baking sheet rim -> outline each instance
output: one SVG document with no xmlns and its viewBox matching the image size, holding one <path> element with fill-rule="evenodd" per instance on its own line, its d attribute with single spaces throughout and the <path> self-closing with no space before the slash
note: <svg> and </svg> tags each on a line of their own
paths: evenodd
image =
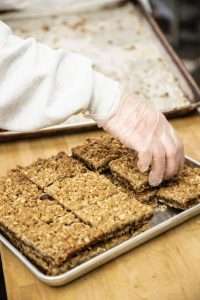
<svg viewBox="0 0 200 300">
<path fill-rule="evenodd" d="M 21 131 L 23 132 L 15 131 L 8 131 L 4 130 L 0 131 L 0 138 L 5 137 L 20 136 L 18 137 L 25 135 L 30 135 L 40 134 L 42 135 L 49 132 L 63 131 L 72 129 L 76 130 L 84 128 L 88 129 L 88 128 L 92 127 L 97 126 L 97 124 L 96 122 L 92 120 L 87 120 L 89 121 L 82 121 L 78 122 L 72 121 L 74 122 L 62 125 L 58 125 L 47 127 L 41 129 L 30 131 Z"/>
<path fill-rule="evenodd" d="M 48 133 L 61 132 L 66 132 L 70 130 L 76 131 L 74 130 L 88 129 L 98 127 L 96 122 L 93 120 L 88 119 L 88 121 L 86 121 L 74 122 L 62 125 L 58 125 L 47 127 L 41 129 L 30 131 L 21 131 L 23 132 L 15 131 L 11 131 L 4 130 L 0 131 L 0 138 L 2 142 L 4 138 L 14 138 L 21 137 L 25 136 L 44 135 Z M 167 116 L 165 117 L 172 118 L 180 116 L 181 116 L 194 111 L 195 110 L 199 107 L 200 107 L 200 103 L 196 102 L 198 103 L 191 103 L 186 106 L 169 111 L 163 112 L 162 113 Z"/>
<path fill-rule="evenodd" d="M 60 286 L 68 283 L 76 279 L 89 272 L 121 255 L 126 253 L 142 244 L 179 225 L 191 218 L 200 214 L 200 204 L 198 204 L 193 207 L 186 210 L 164 221 L 159 224 L 152 227 L 153 228 L 148 229 L 134 237 L 133 237 L 110 249 L 101 254 L 100 254 L 76 267 L 60 275 L 54 276 L 49 276 L 44 274 L 35 266 L 18 250 L 4 237 L 0 233 L 0 242 L 10 250 L 39 280 L 51 286 Z M 191 158 L 187 156 L 185 157 L 188 162 L 200 167 L 200 162 Z"/>
<path fill-rule="evenodd" d="M 62 125 L 58 125 L 47 127 L 40 129 L 32 131 L 25 131 L 21 132 L 17 131 L 8 131 L 4 130 L 0 131 L 0 141 L 4 141 L 4 138 L 7 139 L 28 137 L 40 136 L 45 136 L 45 134 L 49 134 L 57 132 L 69 132 L 69 130 L 72 130 L 72 132 L 77 131 L 83 129 L 87 130 L 88 129 L 98 128 L 97 124 L 94 120 L 90 119 L 87 120 L 89 121 L 86 121 L 74 122 Z M 179 108 L 177 108 L 173 110 L 162 112 L 166 117 L 170 119 L 172 118 L 184 116 L 187 114 L 191 113 L 198 109 L 200 106 L 200 101 L 198 102 L 190 103 L 186 106 Z"/>
</svg>

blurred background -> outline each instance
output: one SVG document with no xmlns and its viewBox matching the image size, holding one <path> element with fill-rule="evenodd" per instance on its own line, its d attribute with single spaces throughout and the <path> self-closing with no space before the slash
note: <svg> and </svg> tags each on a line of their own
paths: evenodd
<svg viewBox="0 0 200 300">
<path fill-rule="evenodd" d="M 196 0 L 150 0 L 153 8 L 153 13 L 160 26 L 167 36 L 168 39 L 173 46 L 176 50 L 176 51 L 183 60 L 195 79 L 200 86 L 200 1 Z"/>
</svg>

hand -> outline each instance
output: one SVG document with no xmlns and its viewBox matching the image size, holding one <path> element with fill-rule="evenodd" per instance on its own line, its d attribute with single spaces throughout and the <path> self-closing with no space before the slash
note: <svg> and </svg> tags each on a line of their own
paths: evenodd
<svg viewBox="0 0 200 300">
<path fill-rule="evenodd" d="M 138 167 L 141 172 L 145 172 L 151 167 L 149 175 L 149 181 L 150 185 L 155 186 L 159 185 L 164 179 L 168 179 L 176 175 L 184 165 L 184 149 L 181 141 L 176 134 L 174 130 L 163 114 L 153 109 L 142 99 L 136 99 L 132 96 L 128 96 L 122 100 L 112 115 L 107 120 L 101 121 L 99 125 L 103 127 L 107 131 L 117 138 L 128 147 L 137 151 L 138 153 Z"/>
</svg>

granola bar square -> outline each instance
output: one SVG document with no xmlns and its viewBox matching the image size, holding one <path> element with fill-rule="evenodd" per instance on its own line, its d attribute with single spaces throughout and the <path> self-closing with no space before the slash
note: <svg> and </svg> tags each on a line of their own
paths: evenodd
<svg viewBox="0 0 200 300">
<path fill-rule="evenodd" d="M 119 188 L 121 192 L 123 192 L 127 194 L 131 197 L 135 197 L 138 201 L 148 204 L 152 205 L 152 204 L 156 205 L 156 199 L 157 189 L 150 190 L 146 190 L 143 192 L 138 193 L 134 192 L 132 188 L 128 185 L 117 179 L 115 175 L 114 177 L 111 173 L 107 172 L 107 173 L 103 175 L 110 180 L 113 184 Z"/>
<path fill-rule="evenodd" d="M 143 173 L 140 172 L 137 167 L 137 161 L 136 156 L 129 154 L 128 155 L 124 155 L 118 159 L 115 160 L 110 162 L 109 165 L 111 172 L 116 178 L 127 186 L 131 188 L 137 193 L 142 192 L 150 188 L 148 181 L 148 174 L 147 172 Z"/>
<path fill-rule="evenodd" d="M 91 170 L 95 170 L 96 171 L 101 172 L 105 171 L 108 167 L 109 162 L 119 157 L 124 153 L 130 152 L 135 153 L 133 150 L 129 150 L 116 139 L 108 135 L 102 137 L 94 139 L 88 139 L 85 144 L 76 147 L 72 149 L 72 153 L 73 157 L 74 157 L 85 163 Z"/>
<path fill-rule="evenodd" d="M 19 169 L 14 169 L 9 172 L 7 177 L 2 177 L 0 180 L 0 202 L 4 200 L 4 199 L 12 205 L 12 202 L 15 206 L 18 203 L 22 203 L 31 199 L 34 199 L 41 196 L 43 192 L 42 191 L 37 185 L 33 183 L 21 173 Z"/>
<path fill-rule="evenodd" d="M 55 199 L 61 204 L 68 209 L 73 210 L 81 208 L 89 205 L 97 201 L 101 201 L 118 193 L 119 189 L 115 186 L 106 178 L 104 176 L 94 172 L 89 171 L 84 174 L 80 174 L 75 177 L 71 178 L 65 178 L 58 180 L 51 185 L 45 189 L 45 192 Z"/>
<path fill-rule="evenodd" d="M 136 218 L 142 214 L 141 221 L 145 211 L 149 217 L 152 212 L 151 208 L 138 202 L 133 196 L 131 197 L 125 193 L 121 192 L 120 188 L 115 185 L 102 175 L 92 172 L 88 172 L 88 173 L 80 175 L 70 179 L 63 179 L 54 183 L 54 184 L 45 189 L 46 193 L 53 197 L 61 204 L 68 209 L 72 210 L 83 222 L 100 229 L 105 233 L 109 234 L 114 231 L 122 227 L 135 223 Z"/>
<path fill-rule="evenodd" d="M 52 183 L 56 180 L 61 177 L 72 177 L 79 173 L 86 172 L 87 170 L 85 166 L 80 162 L 70 157 L 64 152 L 61 152 L 56 155 L 46 159 L 39 159 L 29 166 L 25 167 L 21 167 L 21 171 L 24 175 L 41 188 L 44 188 Z"/>
<path fill-rule="evenodd" d="M 44 271 L 49 274 L 53 272 L 53 269 L 58 267 L 64 263 L 71 255 L 101 238 L 102 232 L 83 223 L 71 212 L 68 211 L 54 201 L 37 199 L 29 205 L 22 205 L 22 203 L 12 207 L 7 201 L 0 206 L 0 231 L 23 253 Z"/>
<path fill-rule="evenodd" d="M 159 201 L 166 204 L 167 205 L 175 208 L 184 210 L 194 205 L 199 203 L 200 199 L 200 168 L 193 168 L 186 166 L 185 166 L 182 172 L 176 179 L 177 180 L 172 181 L 165 185 L 161 186 L 159 190 L 158 189 L 157 197 Z"/>
<path fill-rule="evenodd" d="M 153 213 L 153 209 L 149 206 L 141 203 L 134 198 L 130 198 L 127 194 L 121 192 L 108 198 L 96 202 L 90 205 L 74 211 L 78 217 L 86 223 L 90 224 L 91 226 L 96 227 L 100 229 L 108 235 L 114 232 L 124 228 L 130 227 L 136 229 L 144 224 L 145 220 L 149 220 Z"/>
</svg>

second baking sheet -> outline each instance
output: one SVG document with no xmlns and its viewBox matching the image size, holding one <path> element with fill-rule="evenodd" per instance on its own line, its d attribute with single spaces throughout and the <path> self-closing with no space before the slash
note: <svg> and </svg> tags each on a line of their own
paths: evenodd
<svg viewBox="0 0 200 300">
<path fill-rule="evenodd" d="M 147 20 L 145 15 L 139 6 L 129 1 L 124 1 L 122 5 L 113 5 L 109 7 L 82 12 L 74 14 L 69 13 L 44 17 L 27 18 L 14 20 L 8 18 L 6 21 L 16 34 L 24 38 L 30 37 L 34 37 L 38 40 L 54 48 L 64 48 L 66 53 L 74 51 L 90 57 L 94 62 L 95 69 L 115 79 L 120 81 L 127 94 L 129 92 L 135 94 L 135 97 L 141 96 L 153 104 L 156 108 L 169 115 L 189 112 L 194 109 L 197 104 L 197 95 L 192 92 L 185 79 L 178 70 L 170 56 Z M 94 122 L 81 116 L 76 116 L 64 124 L 34 132 L 29 132 L 28 136 L 48 133 L 78 128 L 93 126 Z M 0 135 L 1 140 L 8 138 L 27 136 L 25 135 L 13 132 L 2 132 Z"/>
</svg>

